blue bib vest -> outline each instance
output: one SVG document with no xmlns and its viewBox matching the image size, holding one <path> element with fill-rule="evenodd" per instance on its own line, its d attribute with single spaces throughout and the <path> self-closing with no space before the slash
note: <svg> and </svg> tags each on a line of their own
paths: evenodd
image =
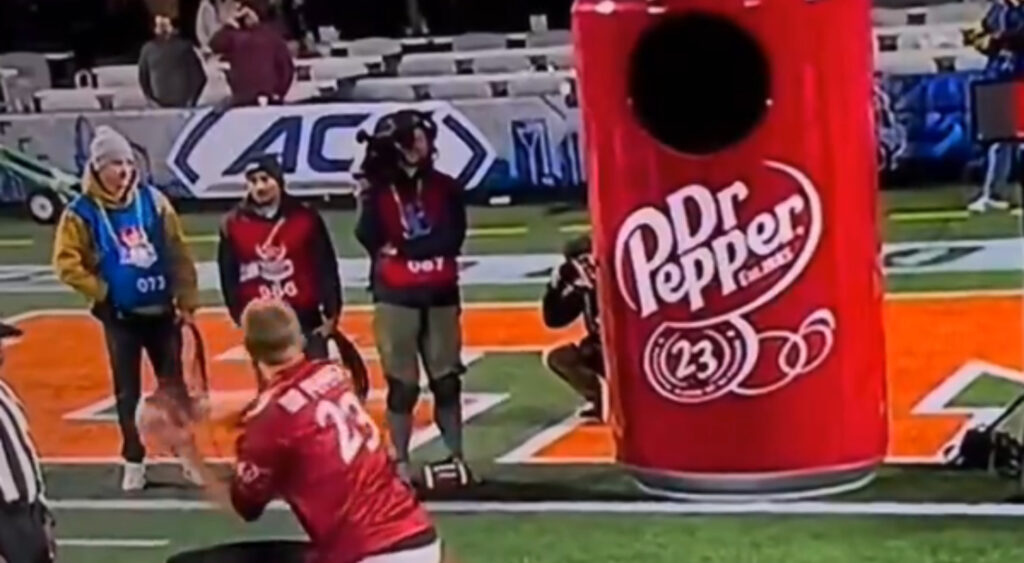
<svg viewBox="0 0 1024 563">
<path fill-rule="evenodd" d="M 98 254 L 99 275 L 108 285 L 108 298 L 116 310 L 129 311 L 137 308 L 172 304 L 171 278 L 167 260 L 162 218 L 159 214 L 153 188 L 139 185 L 132 204 L 122 209 L 106 209 L 89 197 L 79 196 L 69 206 L 88 226 Z"/>
</svg>

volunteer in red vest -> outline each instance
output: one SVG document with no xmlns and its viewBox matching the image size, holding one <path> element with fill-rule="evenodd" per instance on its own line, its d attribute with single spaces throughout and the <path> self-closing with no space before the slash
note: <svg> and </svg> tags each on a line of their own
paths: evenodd
<svg viewBox="0 0 1024 563">
<path fill-rule="evenodd" d="M 465 369 L 461 361 L 460 292 L 457 261 L 466 235 L 466 213 L 462 187 L 455 179 L 433 168 L 437 127 L 426 113 L 404 110 L 385 116 L 377 123 L 372 136 L 361 136 L 368 148 L 362 167 L 362 183 L 356 237 L 369 253 L 371 264 L 370 287 L 374 302 L 374 335 L 388 387 L 387 417 L 400 473 L 409 478 L 409 446 L 413 422 L 413 412 L 420 393 L 419 363 L 425 367 L 433 397 L 435 422 L 453 457 L 427 467 L 426 478 L 434 471 L 458 474 L 462 482 L 468 482 L 462 445 L 461 377 Z"/>
<path fill-rule="evenodd" d="M 306 340 L 305 353 L 312 359 L 325 359 L 328 355 L 327 337 L 335 330 L 342 307 L 341 286 L 334 246 L 322 217 L 314 210 L 293 198 L 285 190 L 285 180 L 281 166 L 275 157 L 267 155 L 249 164 L 245 170 L 247 193 L 244 199 L 226 215 L 222 222 L 218 252 L 218 261 L 222 294 L 232 319 L 237 324 L 245 307 L 256 298 L 277 298 L 289 303 L 297 313 Z"/>
</svg>

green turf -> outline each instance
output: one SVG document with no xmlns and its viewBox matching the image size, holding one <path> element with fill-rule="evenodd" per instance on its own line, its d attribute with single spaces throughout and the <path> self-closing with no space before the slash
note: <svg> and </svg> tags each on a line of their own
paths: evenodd
<svg viewBox="0 0 1024 563">
<path fill-rule="evenodd" d="M 865 517 L 837 516 L 827 518 L 764 516 L 726 517 L 692 517 L 581 515 L 448 515 L 437 518 L 443 537 L 463 563 L 688 563 L 1006 563 L 1024 558 L 1024 542 L 1019 541 L 1020 527 L 1018 521 L 994 519 Z M 193 512 L 182 514 L 150 511 L 94 512 L 57 511 L 61 538 L 115 538 L 166 539 L 172 542 L 167 548 L 107 550 L 91 548 L 64 548 L 64 560 L 80 563 L 155 563 L 178 551 L 241 539 L 296 538 L 296 529 L 290 518 L 280 513 L 269 513 L 263 522 L 247 528 L 226 515 Z"/>
<path fill-rule="evenodd" d="M 771 517 L 529 516 L 440 516 L 444 536 L 465 562 L 705 562 L 710 563 L 999 562 L 1019 560 L 1024 554 L 1024 543 L 1018 541 L 1019 521 L 993 519 L 808 517 L 796 518 Z M 496 464 L 493 460 L 543 428 L 565 418 L 580 403 L 566 387 L 544 370 L 537 354 L 493 354 L 472 365 L 466 381 L 467 391 L 508 394 L 507 400 L 474 420 L 465 431 L 471 463 L 486 483 L 464 496 L 482 499 L 601 499 L 640 498 L 628 477 L 615 466 L 593 465 L 560 466 Z M 63 548 L 61 560 L 76 563 L 157 563 L 180 549 L 246 537 L 292 536 L 298 533 L 291 517 L 275 511 L 254 527 L 212 512 L 96 511 L 58 511 L 61 538 L 140 538 L 172 540 L 169 548 Z M 960 214 L 971 194 L 970 187 L 954 186 L 933 189 L 885 192 L 885 236 L 890 242 L 1021 236 L 1020 217 L 1008 213 Z M 537 205 L 502 208 L 475 207 L 470 210 L 472 232 L 466 253 L 554 253 L 588 221 L 580 207 Z M 835 501 L 945 501 L 998 502 L 1017 492 L 1016 484 L 990 475 L 920 467 L 886 467 L 867 488 L 838 497 Z M 48 491 L 51 498 L 122 499 L 115 466 L 47 466 Z M 908 292 L 1022 288 L 1024 277 L 1019 271 L 889 276 L 888 292 Z M 0 264 L 47 263 L 52 242 L 52 228 L 6 218 L 0 221 Z M 41 308 L 81 308 L 82 300 L 71 294 L 0 294 L 0 314 L 8 315 Z M 1020 387 L 989 376 L 974 383 L 953 404 L 980 407 L 1004 404 Z M 219 213 L 191 213 L 183 215 L 188 234 L 203 239 L 194 243 L 198 259 L 213 260 Z M 140 498 L 198 498 L 196 492 L 183 486 L 178 468 L 161 465 L 150 470 L 155 487 L 136 496 Z M 543 288 L 536 286 L 469 286 L 464 293 L 465 301 L 536 301 Z M 364 255 L 352 236 L 353 212 L 332 210 L 324 213 L 341 255 L 352 257 Z M 420 462 L 444 455 L 437 440 L 415 452 Z M 366 291 L 346 287 L 347 303 L 367 303 Z M 205 305 L 221 305 L 219 293 L 207 291 L 202 296 Z"/>
<path fill-rule="evenodd" d="M 469 212 L 471 231 L 465 252 L 472 254 L 558 252 L 563 242 L 578 234 L 589 222 L 587 212 L 579 206 L 553 205 L 526 205 L 510 207 L 472 207 Z M 969 197 L 970 187 L 946 187 L 926 190 L 885 191 L 882 196 L 888 215 L 911 215 L 907 217 L 888 219 L 883 226 L 884 238 L 890 242 L 952 239 L 1019 237 L 1022 231 L 1020 217 L 1003 212 L 985 214 L 953 219 L 916 219 L 913 214 L 925 211 L 944 210 L 963 210 Z M 5 217 L 0 222 L 0 263 L 45 263 L 49 260 L 53 237 L 53 227 L 36 225 L 24 219 Z M 192 245 L 199 260 L 215 259 L 215 242 L 221 216 L 219 212 L 183 213 L 183 221 L 187 235 L 200 239 Z M 353 236 L 355 211 L 334 209 L 323 212 L 340 256 L 357 257 L 365 255 Z M 506 234 L 488 232 L 496 228 L 517 228 L 518 233 Z M 13 240 L 16 246 L 3 246 L 4 240 Z M 30 246 L 21 246 L 22 241 L 32 241 Z"/>
</svg>

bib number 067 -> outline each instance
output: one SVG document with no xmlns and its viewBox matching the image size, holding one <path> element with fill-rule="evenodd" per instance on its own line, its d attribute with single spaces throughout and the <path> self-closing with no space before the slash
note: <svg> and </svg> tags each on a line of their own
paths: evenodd
<svg viewBox="0 0 1024 563">
<path fill-rule="evenodd" d="M 442 256 L 425 260 L 411 260 L 407 262 L 407 266 L 413 274 L 426 273 L 441 272 L 444 268 L 444 260 Z"/>
</svg>

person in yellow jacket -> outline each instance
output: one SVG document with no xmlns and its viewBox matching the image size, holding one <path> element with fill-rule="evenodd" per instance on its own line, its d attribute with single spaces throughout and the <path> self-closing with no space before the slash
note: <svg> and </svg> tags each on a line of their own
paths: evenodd
<svg viewBox="0 0 1024 563">
<path fill-rule="evenodd" d="M 161 386 L 182 385 L 180 322 L 192 323 L 198 300 L 196 267 L 184 237 L 179 217 L 167 198 L 153 186 L 140 184 L 130 143 L 112 128 L 103 126 L 96 129 L 83 179 L 83 193 L 67 206 L 57 227 L 52 263 L 60 280 L 89 300 L 92 313 L 102 324 L 111 364 L 118 418 L 122 434 L 124 467 L 122 489 L 129 491 L 145 488 L 145 452 L 136 422 L 136 412 L 141 396 L 141 353 L 144 348 Z M 195 481 L 195 474 L 185 467 L 186 478 Z"/>
</svg>

